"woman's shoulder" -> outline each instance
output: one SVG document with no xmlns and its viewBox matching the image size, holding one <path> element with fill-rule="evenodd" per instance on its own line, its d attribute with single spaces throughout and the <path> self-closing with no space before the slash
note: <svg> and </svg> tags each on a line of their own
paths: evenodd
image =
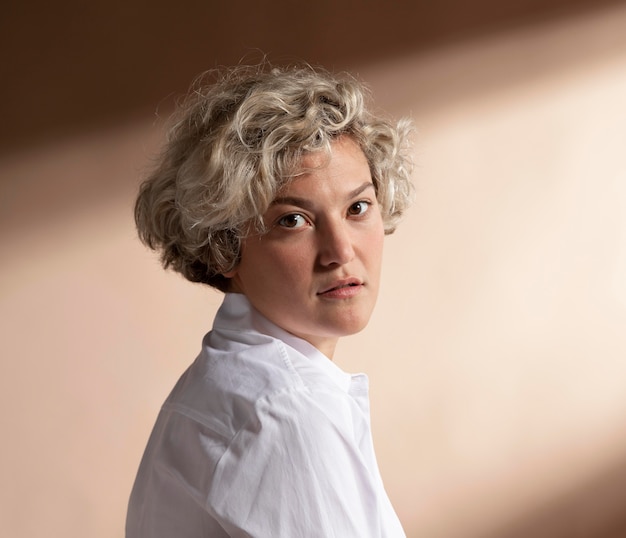
<svg viewBox="0 0 626 538">
<path fill-rule="evenodd" d="M 345 391 L 325 372 L 316 366 L 315 362 L 278 339 L 270 337 L 228 347 L 211 345 L 211 339 L 209 334 L 199 355 L 177 382 L 163 406 L 162 412 L 182 416 L 228 435 L 233 435 L 248 421 L 274 401 L 283 403 L 287 400 L 308 401 L 312 394 L 326 394 L 341 398 Z"/>
</svg>

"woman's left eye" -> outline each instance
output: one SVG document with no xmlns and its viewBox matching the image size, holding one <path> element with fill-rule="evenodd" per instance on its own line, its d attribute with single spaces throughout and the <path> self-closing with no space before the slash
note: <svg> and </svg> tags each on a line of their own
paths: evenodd
<svg viewBox="0 0 626 538">
<path fill-rule="evenodd" d="M 358 216 L 362 215 L 367 212 L 371 204 L 366 201 L 360 201 L 351 205 L 348 210 L 348 214 L 351 216 Z"/>
</svg>

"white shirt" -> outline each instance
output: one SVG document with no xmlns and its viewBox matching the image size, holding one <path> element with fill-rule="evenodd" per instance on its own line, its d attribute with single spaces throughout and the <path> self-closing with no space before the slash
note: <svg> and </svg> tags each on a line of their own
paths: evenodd
<svg viewBox="0 0 626 538">
<path fill-rule="evenodd" d="M 252 307 L 244 295 L 227 293 L 210 332 L 206 335 L 200 355 L 180 379 L 161 409 L 141 463 L 130 499 L 126 527 L 126 538 L 152 538 L 247 537 L 262 538 L 335 537 L 339 538 L 400 537 L 406 536 L 384 490 L 375 458 L 370 429 L 367 376 L 347 374 L 313 346 L 272 324 Z"/>
</svg>

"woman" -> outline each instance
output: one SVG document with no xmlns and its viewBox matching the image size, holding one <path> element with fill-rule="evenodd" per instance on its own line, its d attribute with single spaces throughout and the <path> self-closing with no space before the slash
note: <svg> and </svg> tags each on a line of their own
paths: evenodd
<svg viewBox="0 0 626 538">
<path fill-rule="evenodd" d="M 126 537 L 396 537 L 405 535 L 382 486 L 371 439 L 366 376 L 346 374 L 331 361 L 339 337 L 359 332 L 369 321 L 378 291 L 384 234 L 392 232 L 412 197 L 406 146 L 408 123 L 392 125 L 371 115 L 364 107 L 363 90 L 356 81 L 309 68 L 268 69 L 239 67 L 229 71 L 210 87 L 197 86 L 181 110 L 156 169 L 142 186 L 134 210 L 141 241 L 161 253 L 163 263 L 195 282 L 201 282 L 225 292 L 225 298 L 198 357 L 181 378 L 163 406 L 147 446 L 130 499 Z"/>
</svg>

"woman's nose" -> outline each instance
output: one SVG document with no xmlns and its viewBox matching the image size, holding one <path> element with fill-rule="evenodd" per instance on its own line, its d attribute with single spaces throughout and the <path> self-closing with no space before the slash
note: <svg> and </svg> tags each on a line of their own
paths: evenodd
<svg viewBox="0 0 626 538">
<path fill-rule="evenodd" d="M 319 232 L 319 261 L 322 266 L 341 265 L 347 263 L 353 259 L 355 255 L 352 238 L 348 228 L 345 222 L 334 222 L 326 224 Z"/>
</svg>

